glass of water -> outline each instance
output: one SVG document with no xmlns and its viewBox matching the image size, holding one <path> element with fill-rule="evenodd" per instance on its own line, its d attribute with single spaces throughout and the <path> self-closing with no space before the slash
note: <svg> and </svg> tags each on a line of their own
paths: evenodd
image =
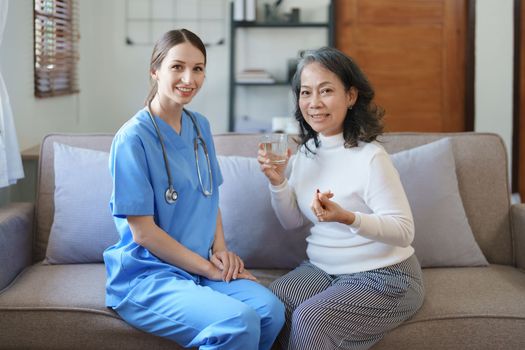
<svg viewBox="0 0 525 350">
<path fill-rule="evenodd" d="M 265 134 L 261 136 L 260 145 L 262 145 L 262 149 L 266 152 L 267 156 L 272 164 L 280 164 L 285 163 L 287 159 L 288 139 L 288 135 L 283 133 L 272 133 L 270 134 Z"/>
</svg>

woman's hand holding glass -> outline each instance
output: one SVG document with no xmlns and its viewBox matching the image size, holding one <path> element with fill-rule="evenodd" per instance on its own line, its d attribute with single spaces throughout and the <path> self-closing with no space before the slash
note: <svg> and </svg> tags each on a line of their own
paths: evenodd
<svg viewBox="0 0 525 350">
<path fill-rule="evenodd" d="M 291 150 L 287 148 L 287 153 L 286 158 L 284 162 L 276 163 L 272 161 L 267 152 L 263 144 L 259 145 L 258 155 L 257 159 L 260 165 L 261 170 L 269 180 L 272 185 L 277 186 L 281 184 L 285 181 L 285 172 L 289 159 L 291 155 Z"/>
<path fill-rule="evenodd" d="M 240 257 L 234 253 L 230 251 L 219 251 L 214 253 L 210 258 L 210 262 L 220 271 L 220 276 L 217 280 L 221 279 L 226 282 L 230 282 L 231 280 L 242 279 L 246 279 L 256 281 L 256 279 L 249 271 L 244 269 L 244 263 Z"/>
<path fill-rule="evenodd" d="M 334 195 L 330 190 L 326 192 L 321 192 L 317 190 L 313 197 L 313 199 L 310 207 L 312 211 L 317 218 L 321 222 L 338 222 L 343 224 L 350 225 L 355 221 L 355 214 L 343 208 L 338 204 L 330 199 L 334 197 Z"/>
</svg>

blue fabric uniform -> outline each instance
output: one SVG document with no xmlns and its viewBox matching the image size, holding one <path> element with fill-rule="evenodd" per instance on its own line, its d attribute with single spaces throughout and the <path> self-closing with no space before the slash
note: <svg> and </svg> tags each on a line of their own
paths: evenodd
<svg viewBox="0 0 525 350">
<path fill-rule="evenodd" d="M 284 323 L 284 307 L 270 291 L 257 283 L 246 280 L 237 280 L 229 283 L 209 280 L 162 261 L 143 247 L 135 243 L 126 219 L 127 215 L 153 216 L 156 224 L 185 247 L 207 259 L 215 234 L 219 192 L 218 187 L 223 181 L 217 161 L 211 133 L 208 121 L 200 114 L 192 112 L 208 148 L 213 180 L 213 196 L 204 196 L 198 179 L 194 149 L 194 142 L 197 132 L 189 116 L 183 113 L 180 134 L 160 118 L 154 117 L 160 129 L 166 149 L 174 188 L 180 194 L 175 204 L 168 204 L 164 197 L 168 182 L 161 146 L 147 110 L 143 109 L 125 124 L 115 136 L 111 149 L 109 166 L 113 179 L 113 190 L 110 205 L 121 240 L 103 253 L 107 274 L 106 305 L 113 308 L 126 321 L 139 329 L 171 339 L 184 346 L 199 347 L 203 349 L 269 349 Z M 206 159 L 203 148 L 199 147 L 199 165 L 204 188 L 208 190 L 210 183 Z"/>
</svg>

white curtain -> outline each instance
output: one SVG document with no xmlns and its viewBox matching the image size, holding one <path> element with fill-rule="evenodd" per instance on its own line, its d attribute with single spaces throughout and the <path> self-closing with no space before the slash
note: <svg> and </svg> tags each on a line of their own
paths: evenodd
<svg viewBox="0 0 525 350">
<path fill-rule="evenodd" d="M 19 179 L 24 177 L 22 163 L 13 119 L 13 115 L 7 92 L 6 86 L 3 79 L 1 66 L 0 69 L 0 188 L 8 186 L 15 183 Z M 2 45 L 3 32 L 7 22 L 8 0 L 0 0 L 0 50 Z"/>
</svg>

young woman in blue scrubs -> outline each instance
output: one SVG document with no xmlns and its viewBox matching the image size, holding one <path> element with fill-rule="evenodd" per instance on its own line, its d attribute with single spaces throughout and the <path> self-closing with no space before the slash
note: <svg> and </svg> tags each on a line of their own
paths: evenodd
<svg viewBox="0 0 525 350">
<path fill-rule="evenodd" d="M 155 45 L 151 59 L 150 72 L 153 84 L 144 109 L 139 110 L 116 134 L 111 148 L 110 165 L 114 186 L 110 204 L 120 236 L 120 241 L 105 251 L 104 256 L 107 273 L 106 304 L 113 309 L 128 323 L 141 330 L 170 339 L 185 347 L 197 347 L 201 349 L 270 349 L 284 322 L 284 306 L 269 290 L 255 282 L 254 276 L 244 268 L 243 261 L 226 247 L 218 202 L 218 187 L 222 182 L 208 120 L 200 114 L 183 109 L 194 97 L 204 83 L 206 63 L 206 50 L 201 40 L 192 32 L 182 29 L 167 32 Z M 169 187 L 178 193 L 175 201 L 167 200 L 165 194 Z"/>
</svg>

